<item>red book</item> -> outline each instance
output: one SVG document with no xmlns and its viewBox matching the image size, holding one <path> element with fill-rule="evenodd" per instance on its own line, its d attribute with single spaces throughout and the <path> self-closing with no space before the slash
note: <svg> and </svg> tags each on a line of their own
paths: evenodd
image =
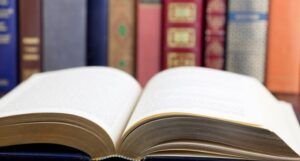
<svg viewBox="0 0 300 161">
<path fill-rule="evenodd" d="M 205 10 L 206 14 L 205 19 L 205 36 L 204 57 L 204 66 L 217 69 L 224 69 L 225 67 L 225 36 L 226 16 L 227 4 L 227 0 L 207 0 L 206 8 Z"/>
<path fill-rule="evenodd" d="M 160 71 L 161 47 L 161 21 L 162 15 L 161 0 L 139 0 L 137 12 L 138 12 L 137 23 L 137 78 L 143 87 L 151 77 L 155 74 Z"/>
<path fill-rule="evenodd" d="M 163 68 L 170 68 L 180 66 L 199 66 L 201 63 L 201 58 L 202 52 L 201 52 L 203 41 L 202 35 L 203 27 L 203 21 L 202 23 L 203 15 L 203 0 L 164 0 L 163 13 L 163 62 Z"/>
</svg>

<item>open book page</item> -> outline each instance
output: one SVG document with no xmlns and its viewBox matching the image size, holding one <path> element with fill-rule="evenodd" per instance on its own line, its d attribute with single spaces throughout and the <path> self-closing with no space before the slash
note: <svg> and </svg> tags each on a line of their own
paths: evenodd
<svg viewBox="0 0 300 161">
<path fill-rule="evenodd" d="M 270 107 L 266 109 L 264 117 L 264 125 L 269 129 L 276 134 L 283 140 L 300 156 L 300 127 L 294 111 L 293 110 L 291 104 L 283 102 L 279 102 L 276 104 L 267 107 Z"/>
<path fill-rule="evenodd" d="M 178 113 L 198 115 L 225 120 L 242 123 L 250 125 L 262 127 L 263 120 L 262 111 L 262 103 L 257 97 L 262 95 L 257 94 L 255 90 L 251 90 L 260 87 L 259 82 L 254 79 L 248 77 L 230 73 L 209 69 L 193 67 L 182 67 L 165 71 L 155 76 L 147 85 L 126 129 L 128 129 L 138 122 L 148 117 L 155 115 Z M 271 101 L 276 101 L 275 99 L 271 99 Z"/>
<path fill-rule="evenodd" d="M 78 68 L 35 75 L 6 96 L 0 100 L 0 117 L 3 117 L 22 114 L 41 113 L 58 113 L 69 114 L 79 116 L 89 120 L 97 124 L 107 131 L 115 143 L 120 136 L 133 110 L 141 91 L 139 84 L 130 76 L 117 70 L 109 68 L 93 67 L 88 67 L 84 68 Z"/>
</svg>

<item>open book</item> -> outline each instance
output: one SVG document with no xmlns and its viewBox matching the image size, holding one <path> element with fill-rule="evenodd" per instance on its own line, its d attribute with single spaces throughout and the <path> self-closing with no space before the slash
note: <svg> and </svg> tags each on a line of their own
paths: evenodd
<svg viewBox="0 0 300 161">
<path fill-rule="evenodd" d="M 0 100 L 0 146 L 36 143 L 48 143 L 64 145 L 75 148 L 87 153 L 95 160 L 99 160 L 116 156 L 134 160 L 139 160 L 148 156 L 204 156 L 259 160 L 300 160 L 300 128 L 294 112 L 289 104 L 277 100 L 255 79 L 231 73 L 209 69 L 193 67 L 184 67 L 172 69 L 162 72 L 154 76 L 143 91 L 140 86 L 133 78 L 125 73 L 115 69 L 103 67 L 83 67 L 35 75 Z"/>
</svg>

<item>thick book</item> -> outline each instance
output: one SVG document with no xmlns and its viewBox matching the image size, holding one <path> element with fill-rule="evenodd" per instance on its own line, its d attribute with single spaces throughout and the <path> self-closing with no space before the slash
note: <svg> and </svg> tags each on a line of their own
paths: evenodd
<svg viewBox="0 0 300 161">
<path fill-rule="evenodd" d="M 268 47 L 267 71 L 266 80 L 266 84 L 269 89 L 274 92 L 287 93 L 293 94 L 300 93 L 300 48 L 299 44 L 300 40 L 300 22 L 296 17 L 300 17 L 300 11 L 298 7 L 300 5 L 300 1 L 294 0 L 288 0 L 284 1 L 278 0 L 273 0 L 270 6 L 270 21 Z"/>
<path fill-rule="evenodd" d="M 223 70 L 225 67 L 225 62 L 226 54 L 225 56 L 226 51 L 225 46 L 226 33 L 227 7 L 227 0 L 208 0 L 206 1 L 205 16 L 205 20 L 204 43 L 205 41 L 204 50 L 204 59 L 203 57 L 204 62 L 204 66 L 206 67 Z"/>
<path fill-rule="evenodd" d="M 86 0 L 43 0 L 43 41 L 43 71 L 50 71 L 67 68 L 82 66 L 86 65 L 86 13 L 87 15 L 86 6 Z"/>
<path fill-rule="evenodd" d="M 29 77 L 34 74 L 42 71 L 42 33 L 42 0 L 19 0 L 19 36 L 20 34 L 19 43 L 20 47 L 19 51 L 20 73 L 19 71 L 20 76 L 20 80 L 23 81 Z"/>
<path fill-rule="evenodd" d="M 141 85 L 144 86 L 151 77 L 160 71 L 161 67 L 161 42 L 162 35 L 161 37 L 162 29 L 162 0 L 139 0 L 137 6 L 137 41 L 136 64 L 136 76 Z"/>
<path fill-rule="evenodd" d="M 87 29 L 87 61 L 88 65 L 105 66 L 108 64 L 108 59 L 107 55 L 108 49 L 108 5 L 109 1 L 107 0 L 88 0 L 87 20 L 88 24 Z"/>
<path fill-rule="evenodd" d="M 17 43 L 17 14 L 16 16 L 17 10 L 17 1 L 15 0 L 3 0 L 5 1 L 0 1 L 0 93 L 4 93 L 9 91 L 14 88 L 17 84 L 18 80 L 18 68 L 17 64 L 18 60 L 17 55 Z"/>
<path fill-rule="evenodd" d="M 89 155 L 93 160 L 100 160 L 117 157 L 135 160 L 157 156 L 190 156 L 253 160 L 271 160 L 300 161 L 300 133 L 299 124 L 291 105 L 277 100 L 257 79 L 218 70 L 196 67 L 182 67 L 166 70 L 153 77 L 148 83 L 143 91 L 137 81 L 127 73 L 113 68 L 103 67 L 83 67 L 34 75 L 0 100 L 0 147 L 15 145 L 42 143 L 65 145 L 82 151 Z"/>
<path fill-rule="evenodd" d="M 267 46 L 267 40 L 268 18 L 269 0 L 229 0 L 229 4 L 227 32 L 227 47 L 226 70 L 255 77 L 262 82 L 266 81 L 265 80 L 265 74 Z"/>
<path fill-rule="evenodd" d="M 108 65 L 112 67 L 120 69 L 132 75 L 136 74 L 135 73 L 135 69 L 136 63 L 135 59 L 136 57 L 135 53 L 136 37 L 136 4 L 135 0 L 109 0 L 109 32 L 108 41 L 109 45 L 108 50 L 108 61 L 109 59 Z"/>
<path fill-rule="evenodd" d="M 181 66 L 200 66 L 201 62 L 203 41 L 203 17 L 204 1 L 202 0 L 164 0 L 163 9 L 163 43 L 162 64 L 164 69 L 169 68 Z"/>
</svg>

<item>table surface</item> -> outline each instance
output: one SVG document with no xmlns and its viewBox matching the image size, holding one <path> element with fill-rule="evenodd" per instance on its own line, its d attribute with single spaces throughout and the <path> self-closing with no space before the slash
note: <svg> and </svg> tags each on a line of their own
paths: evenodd
<svg viewBox="0 0 300 161">
<path fill-rule="evenodd" d="M 273 94 L 280 100 L 281 100 L 292 103 L 296 114 L 298 118 L 299 122 L 300 120 L 300 95 L 286 94 Z"/>
</svg>

